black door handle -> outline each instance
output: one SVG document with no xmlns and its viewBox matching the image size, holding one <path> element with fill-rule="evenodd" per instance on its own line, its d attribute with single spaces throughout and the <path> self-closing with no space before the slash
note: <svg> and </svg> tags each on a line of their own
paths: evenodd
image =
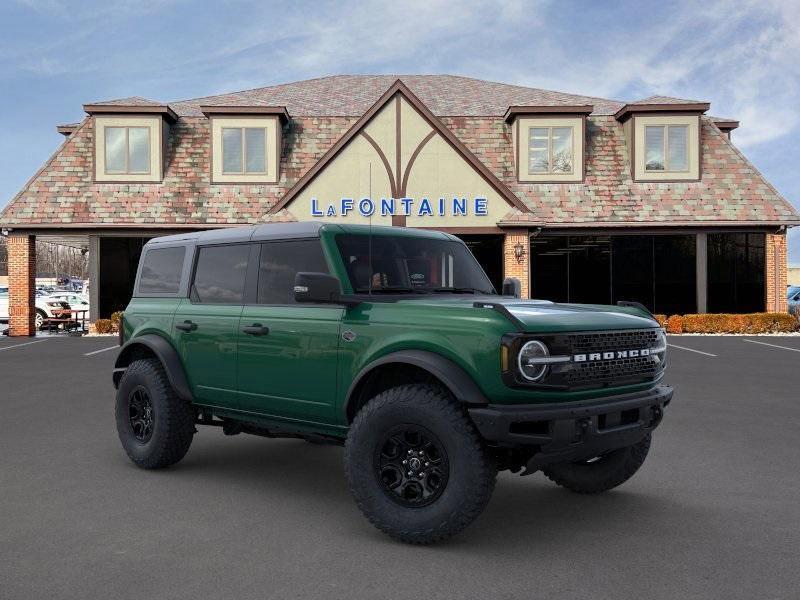
<svg viewBox="0 0 800 600">
<path fill-rule="evenodd" d="M 186 332 L 190 332 L 196 330 L 198 326 L 197 324 L 189 320 L 186 320 L 182 323 L 175 324 L 175 328 Z"/>
<path fill-rule="evenodd" d="M 244 327 L 242 330 L 245 334 L 257 336 L 261 336 L 269 334 L 269 328 L 258 323 L 252 324 L 254 325 Z"/>
</svg>

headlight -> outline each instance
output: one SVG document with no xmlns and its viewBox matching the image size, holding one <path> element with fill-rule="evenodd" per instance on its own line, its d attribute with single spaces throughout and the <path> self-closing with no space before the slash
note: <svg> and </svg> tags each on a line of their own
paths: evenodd
<svg viewBox="0 0 800 600">
<path fill-rule="evenodd" d="M 61 307 L 61 303 L 59 302 L 46 302 L 46 305 L 52 307 Z"/>
<path fill-rule="evenodd" d="M 547 370 L 549 353 L 547 346 L 543 343 L 537 340 L 533 340 L 524 344 L 518 353 L 517 362 L 520 374 L 527 380 L 533 382 L 541 380 L 544 376 Z"/>
</svg>

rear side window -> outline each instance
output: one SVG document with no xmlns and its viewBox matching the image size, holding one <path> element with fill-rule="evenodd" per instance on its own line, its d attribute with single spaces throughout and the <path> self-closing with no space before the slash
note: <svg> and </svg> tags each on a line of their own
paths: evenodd
<svg viewBox="0 0 800 600">
<path fill-rule="evenodd" d="M 280 242 L 269 242 L 262 244 L 258 284 L 258 304 L 295 304 L 294 293 L 294 283 L 297 272 L 329 272 L 319 239 Z"/>
<path fill-rule="evenodd" d="M 156 294 L 177 294 L 178 292 L 185 254 L 185 247 L 160 248 L 150 249 L 146 252 L 143 263 L 138 288 L 139 295 Z"/>
<path fill-rule="evenodd" d="M 222 246 L 203 247 L 199 249 L 191 295 L 193 302 L 219 304 L 242 304 L 250 247 L 248 243 Z"/>
</svg>

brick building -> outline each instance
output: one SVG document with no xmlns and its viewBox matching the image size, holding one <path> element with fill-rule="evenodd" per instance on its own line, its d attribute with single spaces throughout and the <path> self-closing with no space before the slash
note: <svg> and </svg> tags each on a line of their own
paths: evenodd
<svg viewBox="0 0 800 600">
<path fill-rule="evenodd" d="M 730 141 L 737 121 L 708 116 L 707 102 L 656 96 L 632 102 L 587 97 L 451 76 L 336 76 L 166 104 L 136 97 L 84 105 L 87 116 L 81 123 L 58 126 L 67 139 L 0 214 L 0 223 L 9 238 L 11 333 L 32 334 L 31 296 L 36 236 L 89 249 L 93 319 L 126 305 L 141 247 L 152 236 L 183 231 L 263 222 L 313 219 L 434 228 L 454 232 L 466 241 L 498 287 L 505 275 L 520 278 L 524 295 L 571 302 L 611 303 L 621 299 L 640 301 L 660 313 L 786 311 L 786 228 L 800 223 L 800 217 Z"/>
</svg>

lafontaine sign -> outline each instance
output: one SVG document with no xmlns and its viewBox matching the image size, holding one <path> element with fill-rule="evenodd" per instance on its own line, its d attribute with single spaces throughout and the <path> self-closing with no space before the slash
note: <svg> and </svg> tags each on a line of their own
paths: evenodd
<svg viewBox="0 0 800 600">
<path fill-rule="evenodd" d="M 441 217 L 476 216 L 480 217 L 488 215 L 488 202 L 486 198 L 480 197 L 469 198 L 459 197 L 431 199 L 425 196 L 420 199 L 410 198 L 383 198 L 379 200 L 366 197 L 358 200 L 351 198 L 342 197 L 337 201 L 321 202 L 313 196 L 310 200 L 312 217 L 347 217 L 351 212 L 359 213 L 362 217 L 383 216 L 398 216 Z"/>
</svg>

